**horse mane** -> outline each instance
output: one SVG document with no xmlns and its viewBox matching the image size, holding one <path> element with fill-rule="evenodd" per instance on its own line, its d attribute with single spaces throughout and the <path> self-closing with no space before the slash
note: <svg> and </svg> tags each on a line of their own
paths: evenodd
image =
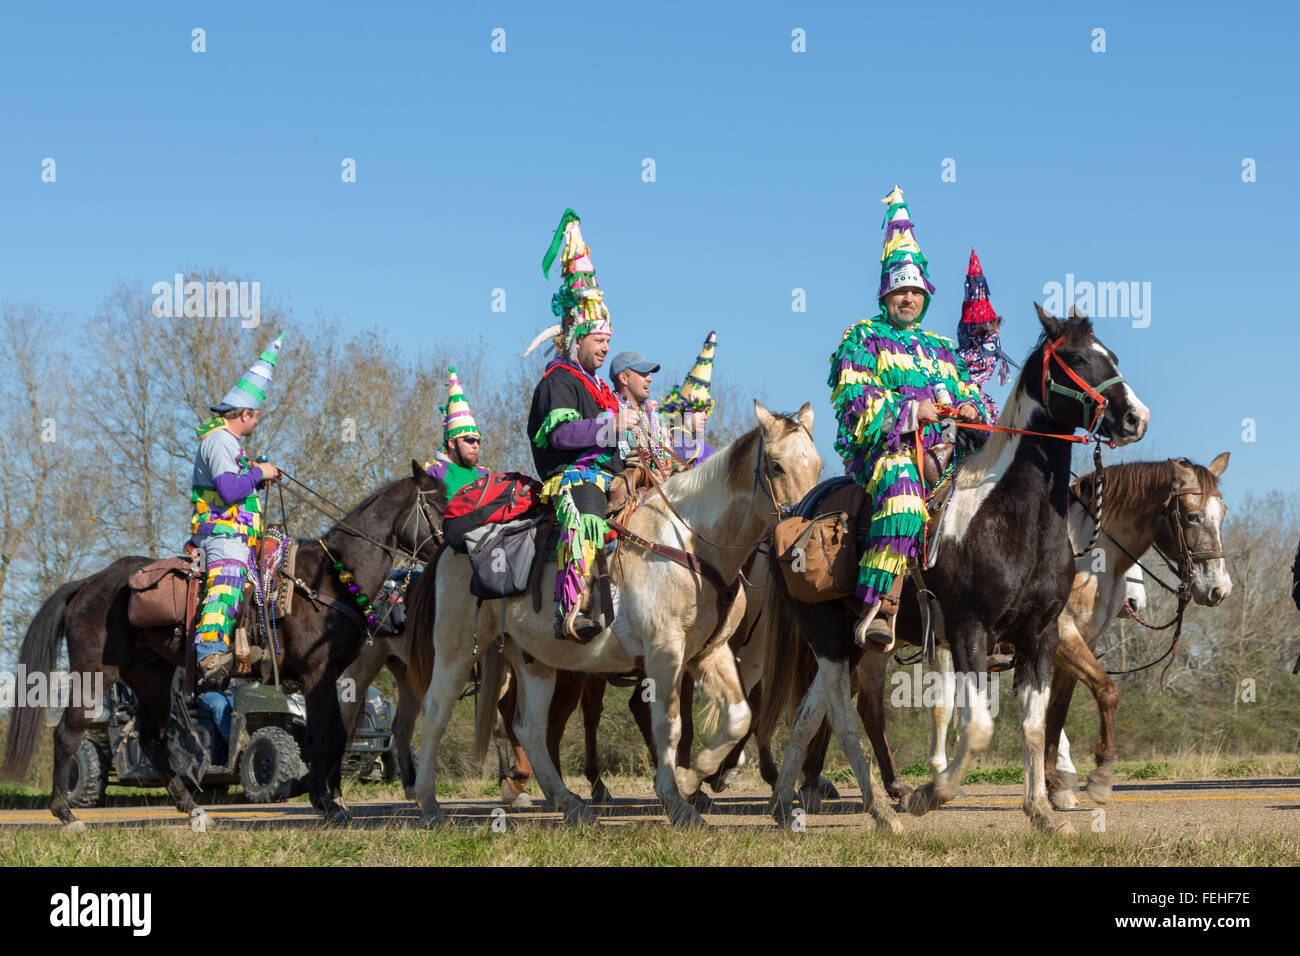
<svg viewBox="0 0 1300 956">
<path fill-rule="evenodd" d="M 1121 463 L 1104 468 L 1103 508 L 1121 513 L 1139 512 L 1152 508 L 1152 495 L 1154 491 L 1161 491 L 1160 505 L 1164 504 L 1163 492 L 1169 488 L 1174 479 L 1175 471 L 1173 461 L 1166 459 Z M 1218 489 L 1217 477 L 1204 466 L 1182 459 L 1181 463 L 1195 473 L 1201 495 L 1212 496 Z M 1072 485 L 1081 499 L 1090 505 L 1094 499 L 1095 472 L 1082 475 Z"/>
<path fill-rule="evenodd" d="M 725 487 L 748 487 L 752 486 L 753 458 L 762 437 L 761 427 L 755 426 L 727 445 L 719 449 L 709 458 L 696 466 L 670 476 L 663 485 L 676 506 L 682 499 L 688 500 L 696 498 L 702 502 L 717 498 L 717 491 Z M 773 412 L 773 419 L 783 427 L 780 436 L 782 438 L 803 427 L 794 415 Z"/>
</svg>

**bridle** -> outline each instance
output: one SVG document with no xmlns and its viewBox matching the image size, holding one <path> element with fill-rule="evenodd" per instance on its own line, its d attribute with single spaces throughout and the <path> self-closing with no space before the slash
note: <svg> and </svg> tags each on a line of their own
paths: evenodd
<svg viewBox="0 0 1300 956">
<path fill-rule="evenodd" d="M 1083 380 L 1057 353 L 1057 349 L 1065 341 L 1063 335 L 1045 347 L 1043 354 L 1043 370 L 1041 388 L 1044 409 L 1050 412 L 1049 403 L 1052 395 L 1056 395 L 1079 404 L 1086 418 L 1091 410 L 1091 422 L 1087 427 L 1087 439 L 1093 439 L 1109 401 L 1100 393 L 1105 389 L 1125 381 L 1124 377 L 1118 374 L 1094 386 Z M 1051 364 L 1053 360 L 1057 363 L 1070 379 L 1081 388 L 1075 389 L 1061 384 L 1052 377 Z"/>
</svg>

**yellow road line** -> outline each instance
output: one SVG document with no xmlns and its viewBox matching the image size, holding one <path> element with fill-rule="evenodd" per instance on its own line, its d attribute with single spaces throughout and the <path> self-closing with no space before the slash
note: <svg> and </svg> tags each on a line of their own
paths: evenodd
<svg viewBox="0 0 1300 956">
<path fill-rule="evenodd" d="M 1109 802 L 1161 802 L 1191 800 L 1273 799 L 1300 798 L 1300 793 L 1279 793 L 1277 794 L 1243 794 L 1197 795 L 1162 797 L 1112 797 Z M 981 805 L 1020 805 L 1024 799 L 1006 800 L 980 800 L 976 798 L 963 798 L 959 800 L 951 801 L 948 805 L 976 806 Z"/>
</svg>

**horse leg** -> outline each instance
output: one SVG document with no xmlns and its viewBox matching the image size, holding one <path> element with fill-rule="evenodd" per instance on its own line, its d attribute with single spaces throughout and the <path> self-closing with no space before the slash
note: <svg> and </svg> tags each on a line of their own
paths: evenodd
<svg viewBox="0 0 1300 956">
<path fill-rule="evenodd" d="M 987 748 L 992 736 L 993 726 L 987 698 L 989 687 L 988 677 L 985 670 L 987 631 L 977 620 L 963 620 L 953 631 L 961 659 L 954 661 L 963 668 L 954 678 L 955 690 L 960 692 L 959 702 L 963 731 L 958 738 L 953 760 L 941 771 L 933 771 L 930 780 L 902 799 L 900 808 L 915 815 L 922 815 L 949 801 L 957 794 L 961 781 L 975 758 Z"/>
<path fill-rule="evenodd" d="M 706 812 L 711 808 L 711 800 L 699 790 L 702 782 L 717 771 L 725 758 L 732 753 L 737 743 L 747 735 L 752 716 L 731 648 L 726 644 L 721 644 L 695 665 L 700 685 L 708 699 L 710 708 L 719 715 L 717 730 L 689 767 L 678 771 L 679 788 L 699 811 Z M 690 708 L 684 693 L 689 686 L 693 693 L 694 679 L 682 681 L 683 707 Z"/>
<path fill-rule="evenodd" d="M 532 775 L 532 768 L 513 730 L 518 694 L 518 679 L 507 669 L 503 691 L 498 701 L 495 725 L 495 740 L 498 758 L 499 783 L 503 805 L 512 808 L 531 807 L 532 799 L 524 789 Z M 558 739 L 554 748 L 558 753 Z"/>
<path fill-rule="evenodd" d="M 876 653 L 863 654 L 857 668 L 859 687 L 857 710 L 872 746 L 877 761 L 880 766 L 886 792 L 891 799 L 900 799 L 913 788 L 904 782 L 898 772 L 885 732 L 885 712 L 887 656 Z"/>
<path fill-rule="evenodd" d="M 1057 620 L 1053 619 L 1035 641 L 1033 655 L 1017 666 L 1015 673 L 1015 688 L 1021 714 L 1021 732 L 1024 755 L 1024 775 L 1025 783 L 1024 810 L 1034 827 L 1046 833 L 1074 832 L 1070 825 L 1054 817 L 1045 782 L 1045 733 L 1046 713 L 1057 642 Z"/>
<path fill-rule="evenodd" d="M 682 705 L 681 694 L 682 660 L 680 654 L 682 643 L 678 633 L 679 640 L 666 642 L 667 650 L 652 647 L 645 663 L 651 700 L 653 734 L 656 742 L 657 762 L 654 788 L 671 823 L 677 826 L 705 826 L 703 819 L 691 804 L 684 799 L 679 787 L 676 762 L 682 724 L 680 711 Z M 689 792 L 694 793 L 700 784 L 688 774 L 686 782 L 694 784 Z"/>
<path fill-rule="evenodd" d="M 585 744 L 585 760 L 584 771 L 591 788 L 591 804 L 609 805 L 614 802 L 612 795 L 601 777 L 597 745 L 597 735 L 607 683 L 604 679 L 591 675 L 582 681 L 581 698 Z"/>
<path fill-rule="evenodd" d="M 77 819 L 68 801 L 68 783 L 73 757 L 90 722 L 83 709 L 79 707 L 66 707 L 53 732 L 53 748 L 54 754 L 52 792 L 50 810 L 64 825 L 68 832 L 85 832 L 85 824 Z"/>
<path fill-rule="evenodd" d="M 715 772 L 704 780 L 716 794 L 726 789 L 730 772 L 738 766 L 747 743 L 754 731 L 755 721 L 751 718 L 749 727 L 725 757 Z M 761 704 L 761 685 L 756 684 L 748 691 L 747 700 L 751 715 L 756 714 Z M 742 684 L 745 677 L 742 672 Z M 775 778 L 775 767 L 772 774 Z"/>
<path fill-rule="evenodd" d="M 872 771 L 870 759 L 863 750 L 858 730 L 858 718 L 852 703 L 850 666 L 847 660 L 832 660 L 818 658 L 819 673 L 825 673 L 824 685 L 828 720 L 837 740 L 848 759 L 860 788 L 864 812 L 870 814 L 879 830 L 888 833 L 897 833 L 901 829 L 879 779 Z"/>
<path fill-rule="evenodd" d="M 412 746 L 415 725 L 419 712 L 420 703 L 413 685 L 407 664 L 397 656 L 389 656 L 387 666 L 394 679 L 398 694 L 397 710 L 394 720 L 394 746 L 397 751 L 397 759 L 404 795 L 408 799 L 413 799 L 416 773 L 414 756 Z"/>
<path fill-rule="evenodd" d="M 1053 673 L 1045 718 L 1044 745 L 1045 780 L 1050 802 L 1056 810 L 1067 810 L 1078 806 L 1078 800 L 1071 788 L 1067 787 L 1060 778 L 1057 767 L 1059 751 L 1059 742 L 1063 735 L 1063 726 L 1077 680 L 1074 675 L 1057 666 Z"/>
<path fill-rule="evenodd" d="M 930 709 L 931 725 L 930 748 L 928 763 L 933 775 L 941 772 L 947 767 L 946 744 L 947 731 L 953 716 L 956 684 L 951 649 L 945 646 L 936 647 L 935 671 L 940 675 L 940 695 L 936 705 Z"/>
<path fill-rule="evenodd" d="M 798 790 L 801 806 L 809 813 L 820 813 L 823 799 L 838 799 L 840 795 L 833 782 L 822 775 L 831 736 L 831 730 L 829 722 L 823 719 L 817 728 L 807 748 L 807 753 L 802 766 L 802 782 Z"/>
<path fill-rule="evenodd" d="M 343 672 L 341 676 L 345 683 L 344 698 L 340 705 L 341 718 L 348 741 L 354 736 L 366 699 L 366 692 L 383 668 L 387 658 L 387 641 L 379 640 L 367 647 L 363 645 L 357 657 Z"/>
<path fill-rule="evenodd" d="M 167 736 L 171 723 L 172 685 L 177 670 L 169 664 L 143 664 L 137 657 L 120 675 L 135 692 L 138 703 L 136 716 L 141 747 L 153 768 L 166 782 L 165 787 L 178 812 L 188 815 L 199 808 L 186 782 L 171 768 L 167 745 Z"/>
<path fill-rule="evenodd" d="M 527 664 L 514 641 L 506 641 L 506 653 L 516 676 L 518 693 L 514 730 L 530 760 L 538 782 L 551 805 L 563 813 L 566 821 L 572 823 L 595 823 L 596 812 L 568 789 L 553 761 L 547 743 L 547 736 L 552 700 L 556 684 L 556 670 L 535 659 Z"/>
<path fill-rule="evenodd" d="M 780 825 L 785 826 L 792 818 L 793 809 L 794 782 L 807 753 L 809 742 L 824 720 L 827 708 L 823 687 L 823 676 L 819 670 L 812 683 L 802 699 L 791 730 L 785 756 L 778 775 L 773 785 L 773 795 L 769 810 Z"/>
<path fill-rule="evenodd" d="M 323 812 L 327 824 L 343 824 L 349 822 L 352 815 L 341 799 L 341 763 L 347 741 L 347 734 L 340 714 L 336 684 L 337 673 L 333 664 L 328 661 L 304 674 L 301 681 L 307 712 L 307 730 L 308 790 L 312 804 Z"/>
<path fill-rule="evenodd" d="M 454 706 L 477 658 L 472 652 L 470 640 L 455 627 L 446 624 L 435 628 L 435 650 L 432 676 L 423 701 L 421 725 L 421 745 L 413 794 L 421 807 L 421 826 L 429 828 L 446 822 L 437 799 L 436 786 L 437 755 L 439 744 L 452 715 Z M 480 647 L 479 657 L 485 648 Z"/>
<path fill-rule="evenodd" d="M 658 751 L 655 741 L 650 701 L 650 695 L 645 693 L 646 685 L 642 683 L 634 687 L 628 703 L 629 711 L 637 725 L 647 746 L 651 765 L 656 767 L 658 763 Z"/>
<path fill-rule="evenodd" d="M 1084 673 L 1082 678 L 1093 694 L 1098 708 L 1100 725 L 1100 733 L 1095 754 L 1096 768 L 1088 774 L 1086 785 L 1090 797 L 1098 804 L 1106 804 L 1110 801 L 1116 755 L 1115 732 L 1119 695 L 1117 686 L 1089 649 L 1088 658 L 1082 662 Z"/>
</svg>

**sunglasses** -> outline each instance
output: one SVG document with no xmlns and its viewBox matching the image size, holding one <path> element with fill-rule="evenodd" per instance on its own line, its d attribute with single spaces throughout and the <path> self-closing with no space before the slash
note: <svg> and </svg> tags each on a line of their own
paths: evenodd
<svg viewBox="0 0 1300 956">
<path fill-rule="evenodd" d="M 480 439 L 475 437 L 463 437 L 459 440 L 467 444 L 474 445 L 480 444 Z"/>
</svg>

